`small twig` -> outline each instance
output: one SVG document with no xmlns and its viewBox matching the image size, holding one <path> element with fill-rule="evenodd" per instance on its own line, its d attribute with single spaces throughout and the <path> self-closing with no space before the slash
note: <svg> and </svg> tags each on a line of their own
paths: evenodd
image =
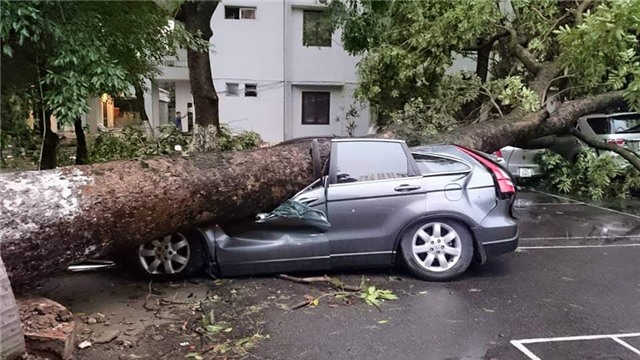
<svg viewBox="0 0 640 360">
<path fill-rule="evenodd" d="M 162 359 L 164 358 L 169 354 L 177 350 L 177 349 L 174 348 L 170 350 L 161 355 L 158 359 Z"/>
<path fill-rule="evenodd" d="M 279 278 L 286 280 L 292 281 L 298 283 L 306 284 L 321 283 L 326 283 L 339 290 L 345 290 L 355 292 L 362 290 L 361 286 L 348 285 L 337 279 L 326 276 L 318 277 L 309 277 L 303 278 L 291 276 L 284 274 L 280 274 Z"/>
</svg>

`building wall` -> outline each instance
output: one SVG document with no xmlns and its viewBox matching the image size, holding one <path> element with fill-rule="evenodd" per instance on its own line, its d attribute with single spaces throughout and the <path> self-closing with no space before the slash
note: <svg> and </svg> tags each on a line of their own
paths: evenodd
<svg viewBox="0 0 640 360">
<path fill-rule="evenodd" d="M 349 109 L 352 99 L 353 85 L 345 86 L 324 86 L 294 85 L 292 90 L 291 107 L 291 138 L 311 136 L 325 135 L 348 136 L 345 114 Z M 331 93 L 330 98 L 330 113 L 328 125 L 302 125 L 302 91 L 328 91 Z M 366 107 L 358 111 L 360 115 L 356 122 L 357 126 L 354 133 L 355 136 L 361 136 L 367 134 L 369 129 L 369 111 Z"/>
<path fill-rule="evenodd" d="M 320 135 L 345 135 L 342 123 L 336 123 L 332 120 L 341 114 L 352 101 L 353 88 L 357 80 L 356 71 L 357 58 L 351 57 L 340 47 L 340 33 L 334 33 L 332 47 L 307 47 L 302 44 L 303 9 L 315 9 L 316 0 L 289 0 L 271 1 L 229 0 L 218 6 L 212 19 L 213 39 L 212 72 L 216 89 L 220 97 L 220 120 L 238 130 L 244 129 L 257 131 L 265 141 L 273 143 L 294 137 Z M 301 125 L 302 102 L 301 89 L 320 90 L 331 88 L 331 125 Z M 225 19 L 225 6 L 256 7 L 256 19 Z M 369 125 L 369 110 L 363 109 L 357 133 L 367 133 Z M 244 97 L 244 87 L 246 83 L 258 85 L 258 97 Z M 239 96 L 230 96 L 226 91 L 227 83 L 239 84 Z"/>
</svg>

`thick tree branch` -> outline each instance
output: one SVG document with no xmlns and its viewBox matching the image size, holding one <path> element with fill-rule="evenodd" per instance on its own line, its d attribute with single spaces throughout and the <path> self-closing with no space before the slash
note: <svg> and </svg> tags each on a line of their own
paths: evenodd
<svg viewBox="0 0 640 360">
<path fill-rule="evenodd" d="M 584 12 L 594 4 L 598 1 L 596 0 L 583 0 L 577 8 L 576 7 L 575 13 L 576 25 L 579 25 L 583 20 L 583 16 Z"/>
<path fill-rule="evenodd" d="M 510 27 L 505 27 L 510 34 L 509 45 L 511 49 L 514 56 L 519 59 L 528 71 L 535 75 L 539 72 L 542 65 L 536 60 L 534 55 L 521 45 L 518 40 L 518 35 L 514 28 Z"/>
<path fill-rule="evenodd" d="M 640 156 L 633 152 L 621 146 L 614 145 L 601 141 L 594 137 L 586 135 L 578 131 L 574 128 L 570 129 L 570 133 L 577 138 L 591 147 L 600 150 L 611 151 L 618 154 L 629 162 L 633 166 L 640 171 Z"/>
</svg>

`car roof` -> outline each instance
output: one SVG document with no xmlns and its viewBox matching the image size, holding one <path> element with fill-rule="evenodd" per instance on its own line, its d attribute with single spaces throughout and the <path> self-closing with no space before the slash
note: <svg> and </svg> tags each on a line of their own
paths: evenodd
<svg viewBox="0 0 640 360">
<path fill-rule="evenodd" d="M 331 140 L 333 142 L 384 142 L 401 143 L 405 143 L 405 140 L 393 139 L 369 138 L 336 138 Z"/>
<path fill-rule="evenodd" d="M 637 115 L 640 113 L 634 112 L 619 112 L 617 113 L 607 113 L 609 114 L 603 113 L 591 114 L 580 117 L 580 119 L 587 119 L 596 118 L 611 117 L 620 116 L 633 115 Z"/>
</svg>

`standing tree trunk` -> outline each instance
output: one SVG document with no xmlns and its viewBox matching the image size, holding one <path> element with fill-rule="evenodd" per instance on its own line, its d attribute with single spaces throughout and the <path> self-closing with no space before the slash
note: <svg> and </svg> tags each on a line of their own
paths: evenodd
<svg viewBox="0 0 640 360">
<path fill-rule="evenodd" d="M 147 113 L 146 113 L 144 97 L 144 92 L 142 87 L 138 85 L 135 85 L 134 88 L 135 89 L 136 105 L 138 111 L 143 122 L 149 120 Z"/>
<path fill-rule="evenodd" d="M 213 82 L 209 51 L 202 52 L 187 48 L 189 75 L 196 116 L 192 143 L 190 149 L 192 151 L 205 151 L 212 150 L 215 146 L 215 137 L 219 130 L 219 99 Z M 176 19 L 183 22 L 187 30 L 193 34 L 200 33 L 200 38 L 209 43 L 213 33 L 211 27 L 211 19 L 219 1 L 187 1 L 181 5 Z"/>
<path fill-rule="evenodd" d="M 43 145 L 41 151 L 39 170 L 55 169 L 57 166 L 57 147 L 60 141 L 58 135 L 51 130 L 51 111 L 45 111 L 44 114 L 45 118 L 41 120 L 42 128 L 44 130 L 43 137 Z"/>
<path fill-rule="evenodd" d="M 74 127 L 76 138 L 77 145 L 76 146 L 76 154 L 75 165 L 83 165 L 88 163 L 88 152 L 86 139 L 82 124 L 82 120 L 79 116 L 74 122 Z"/>
</svg>

